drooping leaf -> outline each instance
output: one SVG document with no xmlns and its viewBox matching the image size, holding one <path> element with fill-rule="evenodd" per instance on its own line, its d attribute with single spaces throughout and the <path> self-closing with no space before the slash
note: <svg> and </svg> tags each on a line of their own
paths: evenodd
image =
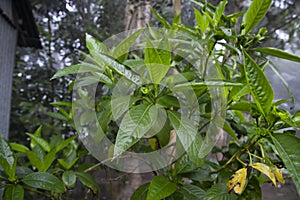
<svg viewBox="0 0 300 200">
<path fill-rule="evenodd" d="M 114 149 L 114 157 L 117 157 L 129 148 L 139 140 L 150 129 L 157 116 L 157 111 L 158 113 L 156 106 L 155 106 L 143 104 L 141 105 L 135 106 L 133 107 L 127 112 L 122 120 L 117 136 Z"/>
<path fill-rule="evenodd" d="M 72 171 L 65 171 L 62 176 L 62 180 L 66 186 L 66 187 L 70 188 L 68 189 L 74 188 L 76 181 L 76 176 L 74 172 Z"/>
<path fill-rule="evenodd" d="M 271 47 L 258 47 L 260 48 L 256 48 L 252 49 L 252 50 L 266 54 L 272 56 L 288 60 L 296 62 L 300 62 L 300 57 L 294 54 L 286 52 L 286 51 L 279 49 Z"/>
<path fill-rule="evenodd" d="M 197 186 L 195 185 L 190 184 L 186 185 L 183 185 L 181 188 L 184 195 L 188 200 L 200 200 L 204 199 L 206 193 L 205 190 L 204 190 Z"/>
<path fill-rule="evenodd" d="M 264 174 L 268 177 L 269 177 L 272 182 L 273 182 L 274 186 L 276 186 L 276 181 L 275 176 L 271 168 L 267 165 L 263 163 L 254 163 L 250 165 L 250 166 Z"/>
<path fill-rule="evenodd" d="M 133 33 L 130 33 L 128 37 L 123 40 L 114 48 L 113 53 L 113 57 L 117 59 L 120 63 L 123 63 L 126 59 L 128 55 L 129 50 L 130 48 L 136 40 L 144 30 L 144 28 L 142 28 Z"/>
<path fill-rule="evenodd" d="M 247 168 L 242 168 L 238 170 L 231 176 L 230 180 L 227 183 L 226 187 L 228 192 L 232 191 L 233 189 L 236 194 L 241 194 L 245 188 L 247 179 Z"/>
<path fill-rule="evenodd" d="M 3 200 L 23 200 L 24 198 L 24 188 L 20 185 L 11 185 L 7 184 L 5 187 L 3 194 Z"/>
<path fill-rule="evenodd" d="M 271 137 L 275 147 L 280 157 L 283 161 L 289 172 L 296 186 L 299 195 L 300 193 L 300 139 L 297 137 L 293 135 L 285 134 L 272 134 Z"/>
<path fill-rule="evenodd" d="M 146 200 L 147 196 L 148 189 L 150 185 L 150 183 L 148 183 L 141 185 L 138 189 L 137 188 L 131 197 L 131 200 Z"/>
<path fill-rule="evenodd" d="M 274 167 L 274 172 L 276 180 L 281 183 L 284 184 L 285 182 L 283 178 L 282 172 L 275 166 Z"/>
<path fill-rule="evenodd" d="M 246 12 L 243 21 L 244 25 L 245 23 L 245 27 L 242 31 L 242 35 L 243 33 L 244 35 L 248 33 L 263 19 L 272 3 L 272 0 L 253 0 L 250 6 Z"/>
<path fill-rule="evenodd" d="M 155 176 L 152 180 L 149 187 L 147 195 L 147 200 L 160 200 L 164 198 L 169 196 L 176 191 L 176 184 L 168 180 L 166 177 L 162 176 Z"/>
<path fill-rule="evenodd" d="M 22 180 L 25 184 L 31 187 L 42 189 L 54 192 L 55 193 L 63 193 L 65 190 L 63 182 L 60 180 L 55 176 L 49 173 L 45 172 L 35 172 L 25 176 Z"/>
<path fill-rule="evenodd" d="M 268 80 L 263 72 L 257 65 L 247 52 L 243 50 L 244 58 L 244 69 L 247 82 L 250 89 L 250 91 L 259 110 L 264 116 L 267 116 L 271 108 L 274 97 L 274 93 L 270 84 Z"/>
<path fill-rule="evenodd" d="M 90 174 L 83 172 L 75 172 L 76 175 L 79 179 L 82 184 L 86 186 L 92 190 L 94 194 L 96 194 L 99 188 L 98 188 L 99 186 L 98 185 Z"/>
</svg>

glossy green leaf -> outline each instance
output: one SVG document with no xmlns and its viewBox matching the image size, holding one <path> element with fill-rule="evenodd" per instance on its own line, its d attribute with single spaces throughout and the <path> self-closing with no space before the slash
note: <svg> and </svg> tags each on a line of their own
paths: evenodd
<svg viewBox="0 0 300 200">
<path fill-rule="evenodd" d="M 76 176 L 74 172 L 72 171 L 65 171 L 62 176 L 62 180 L 66 186 L 68 188 L 70 188 L 68 189 L 74 188 L 76 181 Z"/>
<path fill-rule="evenodd" d="M 204 199 L 206 193 L 205 190 L 204 190 L 199 187 L 198 186 L 189 184 L 190 185 L 183 185 L 181 188 L 184 195 L 188 200 L 200 200 Z"/>
<path fill-rule="evenodd" d="M 46 172 L 48 170 L 54 161 L 56 157 L 56 152 L 54 149 L 52 150 L 44 157 L 44 161 L 42 166 L 43 166 L 41 170 L 39 171 Z"/>
<path fill-rule="evenodd" d="M 25 176 L 22 180 L 25 184 L 31 187 L 42 189 L 54 192 L 55 193 L 63 193 L 65 190 L 63 182 L 60 180 L 55 176 L 49 173 L 45 172 L 35 172 Z"/>
<path fill-rule="evenodd" d="M 90 174 L 83 172 L 75 172 L 76 175 L 79 179 L 81 183 L 91 189 L 95 195 L 97 193 L 99 188 L 98 188 L 99 186 L 98 185 Z"/>
<path fill-rule="evenodd" d="M 161 39 L 159 46 L 154 46 L 150 39 L 146 37 L 146 47 L 144 48 L 145 60 L 146 67 L 147 67 L 150 78 L 154 84 L 159 84 L 164 77 L 167 73 L 170 67 L 171 55 L 169 51 L 169 48 L 168 39 L 165 37 Z"/>
<path fill-rule="evenodd" d="M 208 20 L 207 20 L 205 15 L 202 15 L 198 9 L 194 8 L 194 12 L 196 21 L 202 32 L 203 33 L 205 33 L 207 28 L 209 24 Z"/>
<path fill-rule="evenodd" d="M 24 188 L 20 185 L 6 185 L 3 193 L 3 200 L 23 200 L 24 198 Z"/>
<path fill-rule="evenodd" d="M 264 17 L 268 11 L 272 3 L 272 0 L 253 0 L 250 6 L 246 12 L 243 21 L 244 25 L 245 23 L 245 27 L 242 31 L 242 35 L 243 33 L 244 35 L 250 32 Z"/>
<path fill-rule="evenodd" d="M 288 170 L 291 176 L 299 194 L 300 194 L 300 139 L 297 137 L 293 135 L 287 134 L 272 134 L 271 137 L 274 145 L 280 157 L 284 163 Z"/>
<path fill-rule="evenodd" d="M 207 192 L 205 196 L 204 200 L 232 200 L 236 199 L 236 196 L 232 193 L 228 193 L 226 189 L 226 185 L 223 183 L 219 183 L 214 185 L 207 191 Z"/>
<path fill-rule="evenodd" d="M 113 57 L 117 59 L 120 63 L 123 63 L 126 59 L 128 57 L 128 53 L 130 48 L 134 43 L 136 40 L 144 30 L 144 28 L 142 28 L 133 33 L 130 33 L 129 36 L 122 41 L 114 48 L 113 53 Z"/>
<path fill-rule="evenodd" d="M 252 49 L 252 50 L 266 54 L 272 56 L 288 60 L 296 62 L 300 62 L 300 57 L 294 54 L 286 52 L 286 51 L 279 49 L 271 47 L 258 47 L 260 48 L 256 48 Z"/>
<path fill-rule="evenodd" d="M 156 106 L 142 104 L 142 105 L 135 106 L 133 107 L 127 112 L 122 120 L 117 136 L 114 149 L 114 157 L 116 157 L 123 153 L 125 151 L 138 141 L 140 138 L 144 136 L 151 127 L 157 116 L 158 111 L 156 107 Z"/>
<path fill-rule="evenodd" d="M 196 170 L 196 167 L 194 163 L 192 162 L 191 161 L 188 155 L 186 154 L 185 154 L 179 158 L 176 162 L 175 164 L 176 174 L 184 174 L 192 172 Z"/>
<path fill-rule="evenodd" d="M 169 196 L 176 191 L 176 184 L 169 181 L 166 177 L 162 176 L 155 176 L 152 180 L 149 187 L 147 195 L 147 200 L 160 200 L 164 198 Z"/>
<path fill-rule="evenodd" d="M 217 7 L 215 12 L 213 18 L 215 25 L 216 26 L 217 26 L 224 12 L 226 4 L 228 3 L 228 0 L 225 0 L 221 1 Z"/>
<path fill-rule="evenodd" d="M 243 51 L 244 57 L 244 68 L 247 82 L 250 89 L 250 91 L 258 108 L 263 115 L 266 117 L 269 112 L 271 108 L 274 97 L 274 93 L 270 84 L 268 80 L 263 72 L 258 66 L 255 62 L 246 51 Z"/>
<path fill-rule="evenodd" d="M 39 171 L 42 171 L 43 169 L 43 162 L 39 156 L 33 152 L 32 151 L 28 151 L 27 154 L 27 156 L 32 166 L 36 167 Z"/>
<path fill-rule="evenodd" d="M 44 151 L 50 152 L 51 148 L 49 143 L 44 139 L 35 135 L 30 133 L 26 133 L 29 137 L 30 135 L 31 140 L 33 140 L 38 144 L 41 146 Z"/>
<path fill-rule="evenodd" d="M 132 71 L 128 69 L 123 65 L 116 61 L 112 58 L 111 57 L 104 54 L 98 53 L 97 56 L 100 59 L 107 65 L 112 69 L 116 71 L 118 73 L 132 82 L 138 85 L 141 85 L 142 83 L 140 79 L 139 75 L 136 74 Z"/>
<path fill-rule="evenodd" d="M 89 51 L 92 52 L 104 53 L 108 53 L 107 47 L 102 43 L 100 42 L 92 36 L 88 34 L 86 34 L 86 45 Z"/>
<path fill-rule="evenodd" d="M 147 196 L 148 189 L 150 185 L 150 183 L 148 183 L 141 185 L 138 189 L 137 188 L 131 197 L 131 200 L 146 200 Z"/>
</svg>

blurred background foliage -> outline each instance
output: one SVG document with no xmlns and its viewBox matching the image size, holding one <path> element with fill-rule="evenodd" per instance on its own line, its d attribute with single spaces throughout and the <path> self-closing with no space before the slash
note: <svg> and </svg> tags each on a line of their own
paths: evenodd
<svg viewBox="0 0 300 200">
<path fill-rule="evenodd" d="M 130 2 L 139 5 L 143 0 L 126 1 L 124 0 L 31 0 L 33 11 L 39 31 L 43 49 L 18 48 L 16 56 L 16 65 L 14 70 L 13 93 L 11 113 L 10 132 L 10 140 L 17 142 L 24 143 L 28 140 L 24 132 L 33 132 L 38 126 L 43 125 L 43 137 L 48 137 L 61 134 L 66 135 L 71 135 L 74 131 L 69 123 L 53 118 L 46 113 L 57 111 L 50 103 L 57 101 L 70 101 L 71 97 L 72 81 L 72 77 L 64 77 L 59 79 L 49 80 L 58 69 L 78 63 L 82 55 L 81 52 L 86 52 L 85 39 L 85 33 L 89 33 L 101 41 L 102 41 L 113 35 L 124 31 L 126 22 L 125 19 L 126 3 Z M 300 44 L 299 38 L 300 14 L 300 0 L 274 0 L 271 8 L 265 19 L 261 22 L 261 26 L 267 26 L 269 40 L 262 41 L 261 46 L 271 46 L 284 49 L 290 51 L 298 51 Z M 153 8 L 170 22 L 171 22 L 174 16 L 173 0 L 148 0 Z M 186 25 L 194 26 L 194 13 L 193 9 L 196 5 L 189 0 L 181 0 L 181 22 Z M 226 13 L 232 13 L 244 10 L 250 5 L 251 0 L 230 0 L 226 9 Z M 150 23 L 155 26 L 160 26 L 159 22 L 153 16 Z M 207 2 L 217 5 L 221 0 L 207 0 Z"/>
</svg>

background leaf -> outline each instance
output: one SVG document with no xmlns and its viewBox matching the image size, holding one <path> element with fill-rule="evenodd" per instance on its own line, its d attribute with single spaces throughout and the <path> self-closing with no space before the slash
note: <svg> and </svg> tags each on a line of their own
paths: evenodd
<svg viewBox="0 0 300 200">
<path fill-rule="evenodd" d="M 23 200 L 24 198 L 24 188 L 20 185 L 6 185 L 3 193 L 3 200 Z"/>
<path fill-rule="evenodd" d="M 205 196 L 204 200 L 232 200 L 236 199 L 236 196 L 232 193 L 228 193 L 226 189 L 226 185 L 223 183 L 219 183 L 214 185 L 207 191 L 207 192 Z"/>
<path fill-rule="evenodd" d="M 275 48 L 271 47 L 258 47 L 260 48 L 256 48 L 252 49 L 252 50 L 263 53 L 268 55 L 273 56 L 284 59 L 297 62 L 300 62 L 300 57 L 294 54 L 289 53 L 280 49 Z"/>
<path fill-rule="evenodd" d="M 275 147 L 280 157 L 283 161 L 289 172 L 296 186 L 298 194 L 300 194 L 300 139 L 297 137 L 293 135 L 285 134 L 272 134 L 271 137 Z"/>
<path fill-rule="evenodd" d="M 181 187 L 183 193 L 185 197 L 189 200 L 202 200 L 205 196 L 206 192 L 204 190 L 197 186 L 189 184 L 190 185 L 185 185 Z"/>
</svg>

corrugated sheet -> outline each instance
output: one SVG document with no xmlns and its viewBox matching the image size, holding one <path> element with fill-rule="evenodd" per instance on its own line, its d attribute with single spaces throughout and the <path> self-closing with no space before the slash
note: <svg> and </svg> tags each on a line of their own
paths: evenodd
<svg viewBox="0 0 300 200">
<path fill-rule="evenodd" d="M 5 15 L 12 21 L 13 20 L 12 11 L 12 4 L 11 0 L 0 0 L 0 10 L 2 10 Z"/>
<path fill-rule="evenodd" d="M 0 50 L 0 135 L 8 136 L 9 128 L 9 118 L 11 103 L 11 98 L 13 70 L 14 62 L 15 52 L 17 37 L 17 30 L 15 29 L 0 15 L 0 37 L 1 41 Z"/>
</svg>

